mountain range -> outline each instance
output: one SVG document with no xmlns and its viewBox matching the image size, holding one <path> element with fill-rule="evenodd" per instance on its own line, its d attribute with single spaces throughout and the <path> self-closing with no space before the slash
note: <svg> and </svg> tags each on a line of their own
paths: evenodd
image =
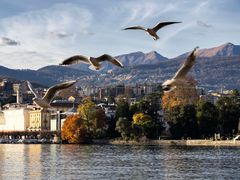
<svg viewBox="0 0 240 180">
<path fill-rule="evenodd" d="M 154 51 L 147 53 L 137 52 L 116 56 L 123 63 L 125 67 L 124 69 L 118 68 L 108 63 L 104 63 L 102 71 L 92 71 L 88 69 L 88 65 L 84 64 L 80 64 L 68 67 L 62 66 L 46 66 L 37 70 L 33 70 L 25 69 L 21 70 L 17 69 L 9 69 L 0 65 L 0 76 L 14 78 L 18 80 L 27 80 L 49 86 L 64 80 L 77 79 L 79 84 L 85 86 L 90 85 L 101 86 L 126 83 L 128 84 L 139 83 L 161 83 L 174 75 L 185 59 L 189 52 L 183 53 L 182 55 L 169 59 Z M 231 43 L 227 43 L 216 47 L 205 49 L 200 49 L 196 63 L 190 73 L 195 78 L 198 83 L 198 86 L 206 87 L 210 89 L 215 89 L 222 88 L 231 89 L 235 88 L 240 89 L 240 45 L 235 45 Z"/>
</svg>

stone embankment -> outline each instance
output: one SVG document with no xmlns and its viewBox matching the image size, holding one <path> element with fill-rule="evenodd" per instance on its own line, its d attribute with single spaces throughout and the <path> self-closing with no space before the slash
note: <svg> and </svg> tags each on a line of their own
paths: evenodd
<svg viewBox="0 0 240 180">
<path fill-rule="evenodd" d="M 115 140 L 111 140 L 107 142 L 105 142 L 105 144 L 120 145 L 171 145 L 190 146 L 239 146 L 240 148 L 240 140 L 235 140 L 237 141 L 231 140 L 221 140 L 217 141 L 209 140 L 155 140 L 137 141 L 133 141 Z"/>
</svg>

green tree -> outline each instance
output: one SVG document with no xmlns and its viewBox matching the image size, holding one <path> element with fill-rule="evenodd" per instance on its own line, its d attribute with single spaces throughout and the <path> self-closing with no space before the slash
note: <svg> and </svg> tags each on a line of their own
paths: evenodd
<svg viewBox="0 0 240 180">
<path fill-rule="evenodd" d="M 161 93 L 157 92 L 156 92 L 145 96 L 145 97 L 135 104 L 130 107 L 131 113 L 135 113 L 140 112 L 150 115 L 153 119 L 158 119 L 158 111 L 162 110 L 161 109 Z"/>
<path fill-rule="evenodd" d="M 199 101 L 197 104 L 197 110 L 196 108 L 197 114 L 197 119 L 199 126 L 200 134 L 204 137 L 209 137 L 213 135 L 213 134 L 217 132 L 218 126 L 218 113 L 217 109 L 215 105 L 209 102 L 203 101 Z"/>
<path fill-rule="evenodd" d="M 136 103 L 131 106 L 130 107 L 131 116 L 132 116 L 136 113 L 143 113 L 150 116 L 152 119 L 154 126 L 151 126 L 151 128 L 148 128 L 148 131 L 147 136 L 150 138 L 158 138 L 160 135 L 163 129 L 164 129 L 163 126 L 162 122 L 160 122 L 160 117 L 159 113 L 161 110 L 161 99 L 162 93 L 160 92 L 155 92 L 153 93 L 152 93 L 143 97 L 140 101 Z M 136 132 L 135 134 L 139 133 L 140 132 L 139 127 L 134 126 L 134 131 Z"/>
<path fill-rule="evenodd" d="M 119 99 L 117 103 L 115 118 L 117 120 L 121 117 L 131 118 L 131 116 L 129 108 L 128 102 L 127 102 L 123 99 Z"/>
<path fill-rule="evenodd" d="M 152 126 L 153 128 L 155 124 L 151 116 L 148 115 L 143 113 L 137 113 L 133 115 L 133 120 L 132 124 L 133 128 L 141 129 L 142 130 L 137 132 L 141 134 L 136 134 L 136 136 L 145 136 L 149 137 L 149 133 L 151 132 Z"/>
<path fill-rule="evenodd" d="M 237 133 L 238 128 L 238 124 L 240 115 L 240 98 L 236 96 L 231 96 L 229 97 L 222 97 L 217 101 L 216 106 L 218 110 L 219 114 L 219 120 L 221 124 L 222 130 L 223 133 L 227 135 L 233 135 L 233 133 Z"/>
<path fill-rule="evenodd" d="M 83 123 L 86 128 L 87 132 L 87 133 L 90 137 L 92 133 L 91 131 L 93 130 L 92 126 L 93 127 L 96 116 L 96 111 L 95 104 L 92 102 L 90 97 L 86 97 L 88 98 L 83 99 L 83 104 L 79 105 L 78 109 L 78 113 L 81 117 L 83 119 Z"/>
<path fill-rule="evenodd" d="M 82 120 L 83 125 L 86 129 L 86 133 L 87 133 L 89 139 L 93 138 L 99 135 L 99 134 L 96 133 L 102 133 L 103 129 L 104 131 L 106 119 L 105 114 L 103 111 L 96 107 L 94 103 L 92 102 L 90 97 L 86 97 L 88 98 L 83 99 L 83 103 L 78 107 L 78 113 Z"/>
<path fill-rule="evenodd" d="M 120 117 L 116 123 L 116 130 L 121 134 L 122 138 L 126 140 L 130 137 L 131 129 L 131 121 L 129 119 Z"/>
<path fill-rule="evenodd" d="M 232 95 L 235 96 L 239 96 L 240 95 L 238 90 L 236 89 L 235 88 L 232 92 Z"/>
<path fill-rule="evenodd" d="M 168 122 L 170 126 L 170 131 L 172 135 L 173 138 L 178 139 L 182 138 L 182 137 L 186 138 L 190 137 L 193 138 L 197 138 L 199 134 L 199 130 L 196 117 L 196 113 L 195 106 L 193 105 L 185 105 L 183 106 L 176 106 L 168 110 Z"/>
</svg>

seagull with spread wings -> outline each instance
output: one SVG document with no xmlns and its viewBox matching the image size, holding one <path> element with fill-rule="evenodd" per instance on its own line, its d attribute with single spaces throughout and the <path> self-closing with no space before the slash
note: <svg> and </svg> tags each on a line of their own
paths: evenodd
<svg viewBox="0 0 240 180">
<path fill-rule="evenodd" d="M 72 80 L 74 81 L 69 81 L 58 84 L 51 87 L 47 90 L 46 94 L 42 97 L 36 92 L 32 85 L 29 81 L 27 81 L 28 87 L 30 90 L 34 95 L 33 101 L 39 106 L 43 108 L 49 108 L 51 107 L 50 104 L 56 93 L 61 90 L 65 89 L 75 84 L 78 81 Z"/>
<path fill-rule="evenodd" d="M 200 48 L 196 47 L 190 54 L 187 58 L 183 64 L 176 73 L 173 78 L 166 81 L 162 84 L 162 87 L 163 91 L 168 92 L 172 91 L 173 90 L 179 86 L 183 87 L 187 87 L 189 84 L 189 83 L 186 78 L 187 73 L 188 73 L 194 64 L 195 62 L 197 51 Z"/>
<path fill-rule="evenodd" d="M 107 54 L 104 54 L 98 57 L 88 57 L 80 55 L 76 55 L 71 57 L 64 60 L 60 65 L 68 65 L 77 64 L 82 62 L 88 64 L 90 64 L 89 68 L 93 70 L 97 70 L 101 69 L 101 62 L 106 61 L 110 62 L 115 65 L 122 68 L 124 67 L 122 63 L 120 61 L 113 57 Z"/>
<path fill-rule="evenodd" d="M 151 28 L 145 28 L 141 26 L 133 26 L 122 29 L 125 30 L 142 30 L 146 32 L 151 36 L 152 36 L 154 40 L 158 40 L 159 38 L 158 34 L 157 36 L 157 31 L 162 28 L 169 25 L 177 23 L 182 23 L 180 22 L 162 22 L 158 23 L 155 27 Z"/>
</svg>

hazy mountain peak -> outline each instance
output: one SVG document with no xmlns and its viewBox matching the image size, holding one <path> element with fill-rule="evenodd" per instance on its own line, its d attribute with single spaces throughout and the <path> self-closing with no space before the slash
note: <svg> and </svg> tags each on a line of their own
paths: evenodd
<svg viewBox="0 0 240 180">
<path fill-rule="evenodd" d="M 209 57 L 226 56 L 233 56 L 240 55 L 240 46 L 232 44 L 233 43 L 227 42 L 229 43 L 226 43 L 216 47 L 205 49 L 201 49 L 199 53 L 200 55 L 198 56 L 202 57 L 206 57 L 211 58 Z"/>
<path fill-rule="evenodd" d="M 162 60 L 166 60 L 167 58 L 161 55 L 155 51 L 150 51 L 152 52 L 149 52 L 145 54 L 145 58 L 151 60 L 159 60 L 157 61 Z"/>
</svg>

